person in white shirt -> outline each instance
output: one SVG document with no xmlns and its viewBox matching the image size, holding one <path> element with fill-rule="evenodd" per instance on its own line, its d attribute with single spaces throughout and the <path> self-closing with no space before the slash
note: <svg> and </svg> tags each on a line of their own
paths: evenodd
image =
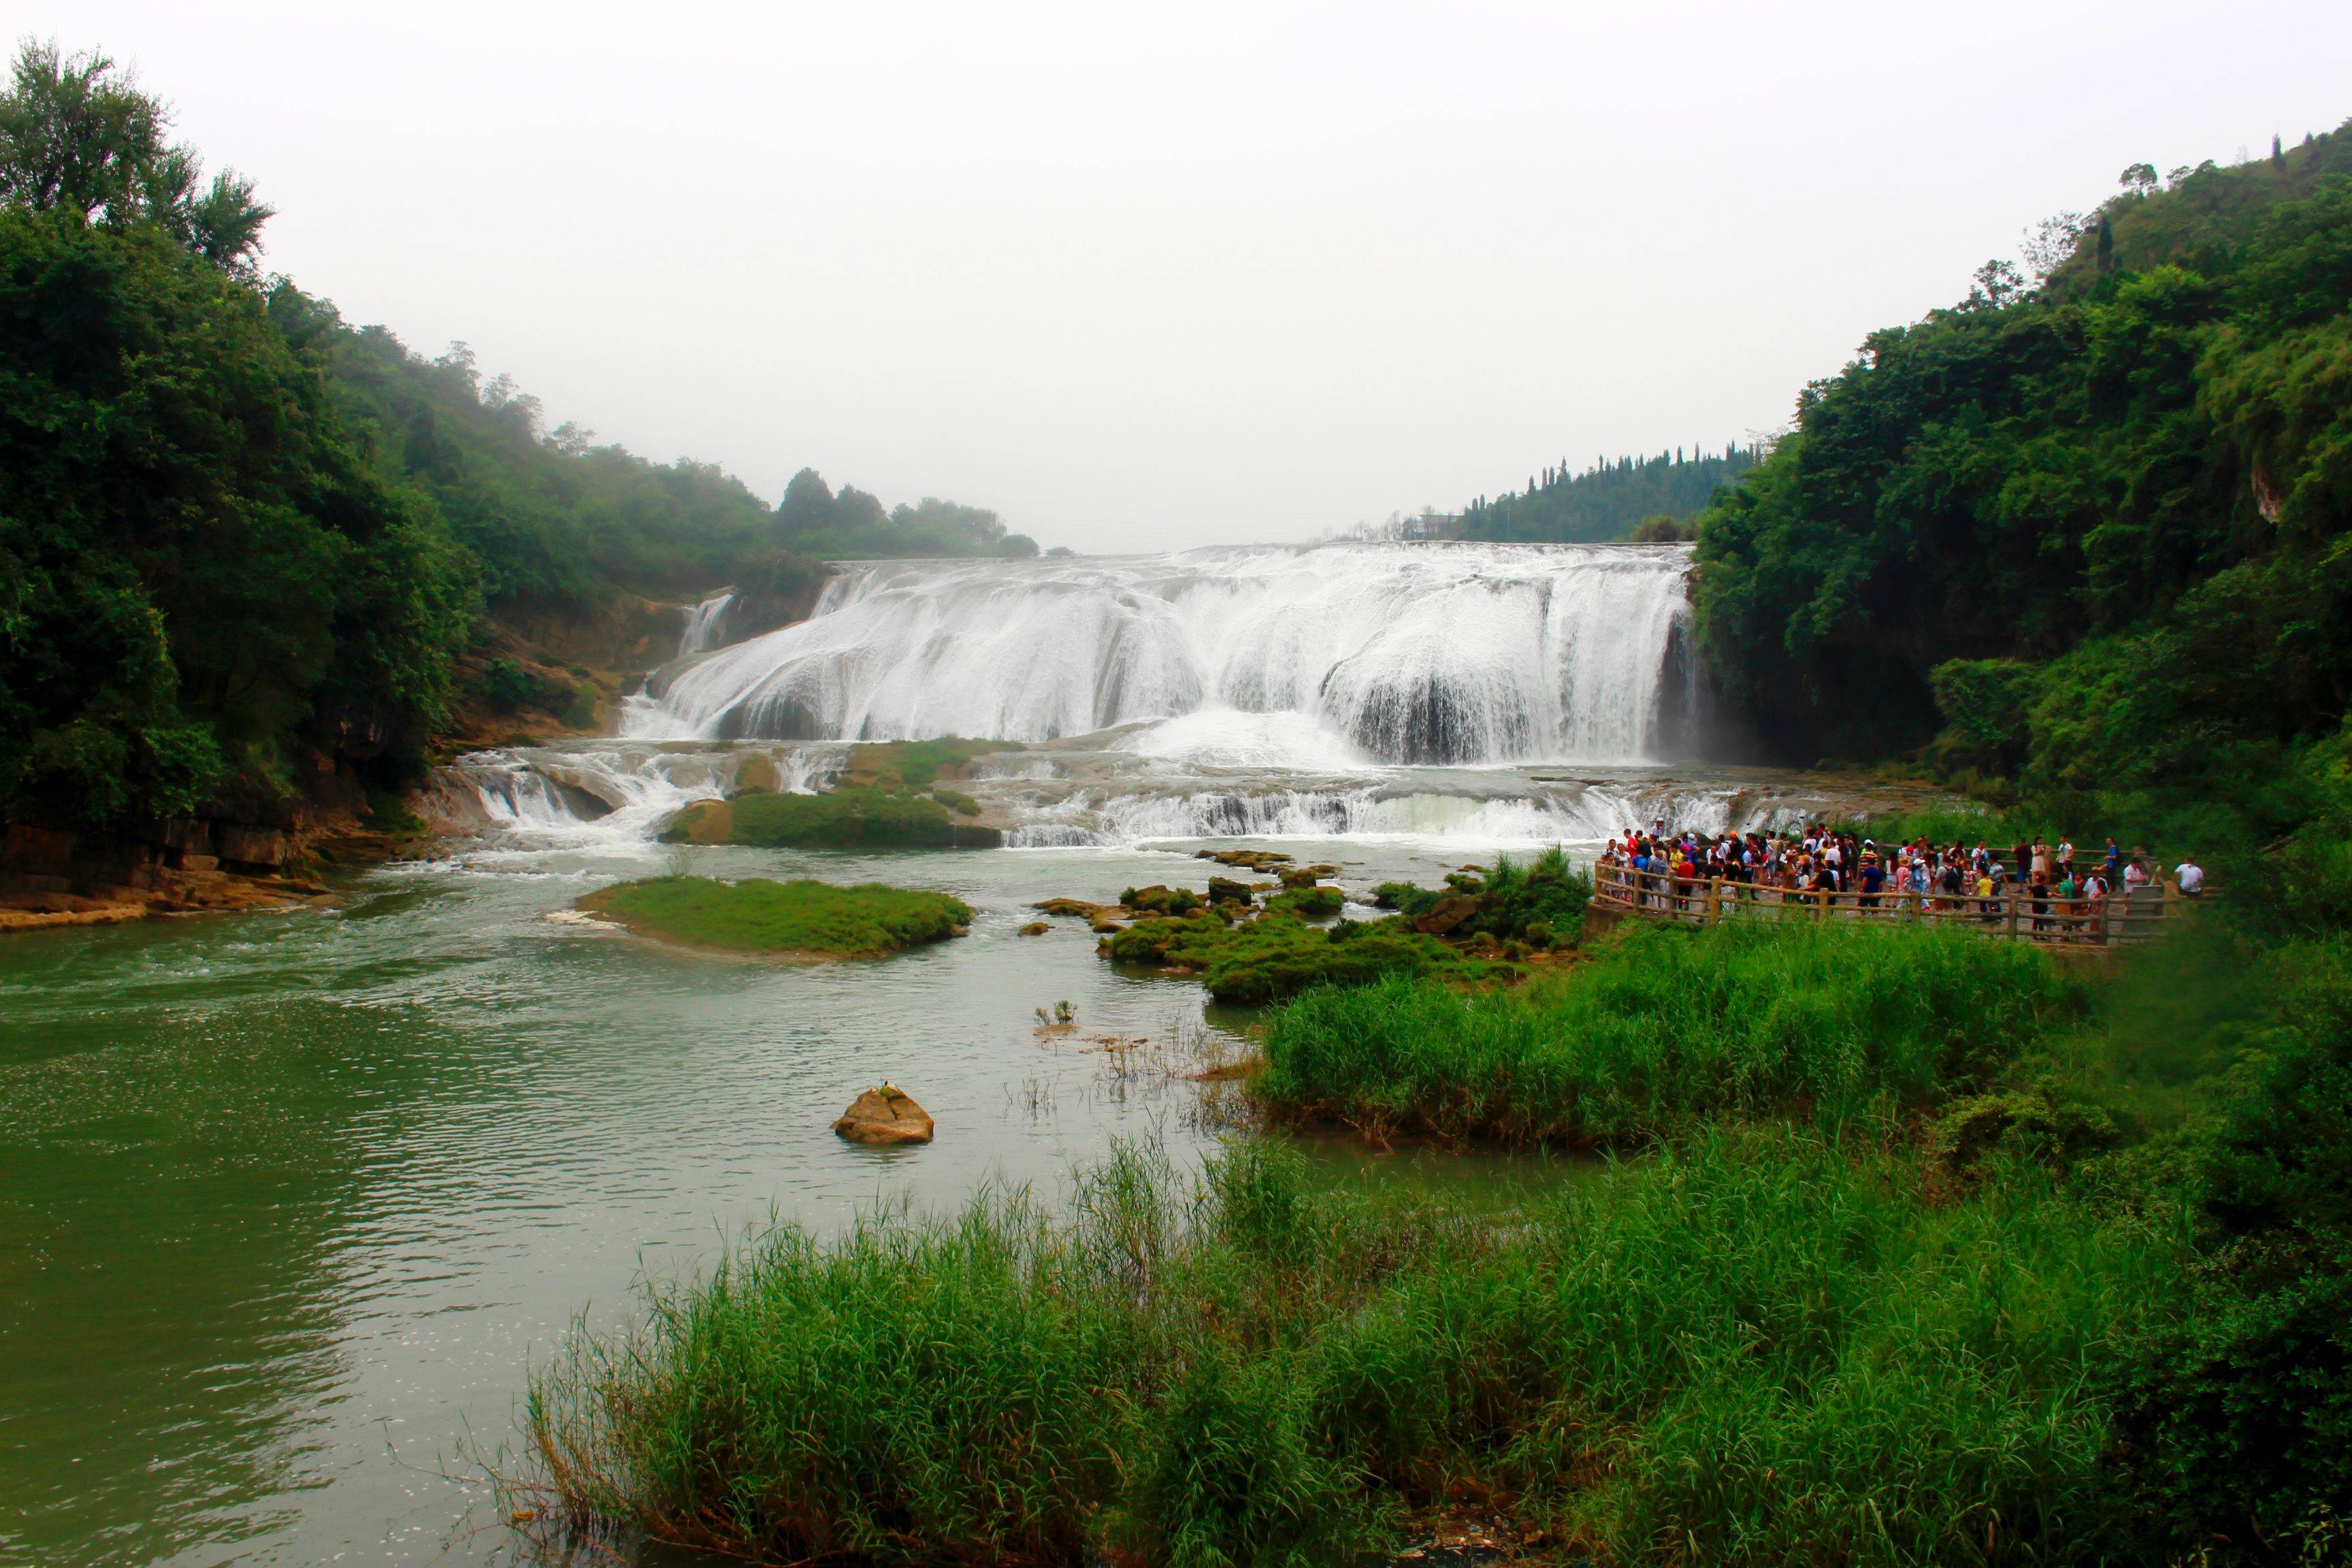
<svg viewBox="0 0 2352 1568">
<path fill-rule="evenodd" d="M 2195 897 L 2201 893 L 2204 873 L 2192 856 L 2187 856 L 2175 869 L 2176 885 L 2183 896 Z"/>
</svg>

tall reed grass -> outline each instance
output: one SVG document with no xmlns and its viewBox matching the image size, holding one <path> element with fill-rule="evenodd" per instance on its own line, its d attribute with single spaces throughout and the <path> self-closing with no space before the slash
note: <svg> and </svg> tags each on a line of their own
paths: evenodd
<svg viewBox="0 0 2352 1568">
<path fill-rule="evenodd" d="M 2095 1484 L 2108 1424 L 2092 1385 L 2119 1324 L 2158 1310 L 2179 1260 L 2178 1239 L 2060 1201 L 2031 1173 L 1939 1207 L 1902 1155 L 1852 1155 L 1814 1134 L 1749 1128 L 1598 1171 L 1501 1216 L 1405 1208 L 1309 1184 L 1298 1156 L 1268 1141 L 1235 1144 L 1192 1180 L 1134 1147 L 1084 1176 L 1058 1215 L 1022 1194 L 992 1193 L 949 1220 L 882 1213 L 830 1244 L 786 1227 L 694 1282 L 658 1293 L 633 1334 L 580 1338 L 534 1381 L 527 1415 L 552 1510 L 770 1563 L 849 1556 L 886 1563 L 1330 1564 L 1394 1542 L 1405 1511 L 1506 1503 L 1565 1550 L 1652 1563 L 1925 1564 L 2070 1562 L 2098 1552 L 2116 1524 Z"/>
<path fill-rule="evenodd" d="M 1644 926 L 1629 931 L 1569 974 L 1511 992 L 1465 994 L 1434 982 L 1393 978 L 1367 987 L 1310 991 L 1269 1023 L 1258 1092 L 1269 1105 L 1295 1115 L 1337 1119 L 1368 1129 L 1507 1140 L 1612 1143 L 1657 1137 L 1716 1116 L 1796 1112 L 1836 1123 L 1899 1110 L 1986 1083 L 2021 1047 L 2081 1010 L 2081 994 L 2040 951 L 1969 933 L 1841 922 L 1780 929 L 1732 922 L 1697 931 Z"/>
</svg>

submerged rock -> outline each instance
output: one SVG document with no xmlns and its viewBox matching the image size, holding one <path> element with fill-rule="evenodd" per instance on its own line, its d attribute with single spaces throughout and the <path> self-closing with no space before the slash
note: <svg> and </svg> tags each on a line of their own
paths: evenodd
<svg viewBox="0 0 2352 1568">
<path fill-rule="evenodd" d="M 1024 937 L 1045 934 L 1052 929 L 1046 921 L 1035 921 L 1021 926 L 1018 934 Z"/>
<path fill-rule="evenodd" d="M 835 1132 L 846 1141 L 872 1143 L 917 1143 L 933 1141 L 934 1121 L 910 1096 L 887 1082 L 862 1093 L 834 1126 Z"/>
</svg>

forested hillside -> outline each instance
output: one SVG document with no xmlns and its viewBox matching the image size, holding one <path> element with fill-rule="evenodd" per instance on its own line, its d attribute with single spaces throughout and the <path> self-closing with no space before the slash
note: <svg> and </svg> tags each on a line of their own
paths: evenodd
<svg viewBox="0 0 2352 1568">
<path fill-rule="evenodd" d="M 1717 456 L 1676 450 L 1651 457 L 1602 459 L 1583 473 L 1571 473 L 1565 460 L 1529 479 L 1526 489 L 1472 501 L 1449 530 L 1452 537 L 1502 542 L 1597 542 L 1634 538 L 1648 522 L 1650 537 L 1683 537 L 1682 531 L 1660 526 L 1657 520 L 1678 523 L 1703 510 L 1719 487 L 1734 482 L 1757 463 L 1757 451 L 1733 445 Z"/>
<path fill-rule="evenodd" d="M 234 171 L 205 181 L 194 150 L 167 141 L 168 110 L 101 58 L 26 44 L 0 107 L 0 819 L 101 832 L 235 798 L 248 816 L 338 771 L 384 788 L 412 778 L 461 698 L 497 714 L 527 704 L 577 724 L 593 717 L 590 689 L 508 657 L 521 625 L 542 630 L 633 597 L 675 598 L 736 583 L 785 604 L 824 574 L 808 555 L 1034 553 L 991 513 L 933 500 L 887 513 L 874 498 L 803 471 L 778 509 L 711 464 L 650 462 L 570 425 L 543 432 L 538 405 L 502 376 L 485 381 L 462 344 L 429 360 L 257 266 L 269 210 Z"/>
<path fill-rule="evenodd" d="M 1934 742 L 1932 761 L 1990 787 L 2129 797 L 2142 816 L 2166 802 L 2284 822 L 2299 810 L 2275 797 L 2293 757 L 2339 731 L 2352 689 L 2352 136 L 2342 131 L 2237 167 L 2125 171 L 2123 191 L 2071 227 L 2045 280 L 1990 263 L 1965 301 L 1872 336 L 1844 371 L 1803 390 L 1795 431 L 1700 519 L 1697 594 L 1702 640 L 1724 689 L 1783 760 L 1892 758 Z"/>
</svg>

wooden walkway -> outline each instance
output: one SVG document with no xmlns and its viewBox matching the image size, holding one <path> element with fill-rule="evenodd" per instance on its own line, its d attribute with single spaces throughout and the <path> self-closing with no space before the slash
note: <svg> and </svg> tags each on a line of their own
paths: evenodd
<svg viewBox="0 0 2352 1568">
<path fill-rule="evenodd" d="M 1916 925 L 1940 925 L 2060 947 L 2097 948 L 2145 942 L 2179 921 L 2200 900 L 2158 888 L 2097 900 L 2065 900 L 2009 886 L 1992 895 L 1898 892 L 1807 892 L 1714 879 L 1676 879 L 1670 874 L 1602 864 L 1594 866 L 1593 908 L 1607 914 L 1707 926 L 1726 920 L 1798 921 L 1877 921 Z"/>
</svg>

